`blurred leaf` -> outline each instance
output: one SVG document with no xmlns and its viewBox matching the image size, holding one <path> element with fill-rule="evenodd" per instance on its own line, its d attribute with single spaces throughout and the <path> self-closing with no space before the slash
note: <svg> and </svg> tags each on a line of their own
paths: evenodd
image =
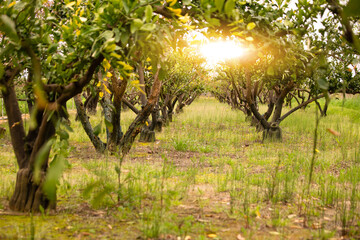
<svg viewBox="0 0 360 240">
<path fill-rule="evenodd" d="M 127 14 L 128 14 L 130 9 L 129 8 L 127 1 L 128 0 L 122 0 L 124 9 Z"/>
<path fill-rule="evenodd" d="M 275 69 L 271 66 L 267 68 L 267 74 L 271 76 L 273 76 L 275 74 L 274 70 Z"/>
<path fill-rule="evenodd" d="M 284 25 L 288 27 L 292 27 L 293 26 L 293 22 L 289 21 L 290 20 L 285 20 L 284 23 Z"/>
<path fill-rule="evenodd" d="M 57 132 L 57 133 L 60 137 L 61 140 L 68 140 L 69 138 L 69 134 L 67 133 L 68 132 L 62 129 L 58 129 Z"/>
<path fill-rule="evenodd" d="M 250 22 L 247 26 L 247 30 L 251 30 L 255 28 L 256 26 L 257 25 L 253 22 Z"/>
<path fill-rule="evenodd" d="M 171 4 L 170 2 L 170 7 L 174 6 L 177 2 L 177 0 L 170 0 Z"/>
<path fill-rule="evenodd" d="M 89 198 L 91 194 L 91 193 L 94 189 L 99 183 L 100 182 L 94 182 L 92 183 L 87 185 L 83 191 L 83 193 L 82 193 L 84 197 L 85 198 Z"/>
<path fill-rule="evenodd" d="M 139 29 L 140 29 L 140 28 L 143 24 L 143 22 L 139 19 L 134 19 L 131 23 L 130 27 L 130 31 L 132 34 Z"/>
<path fill-rule="evenodd" d="M 344 13 L 349 17 L 358 16 L 360 16 L 360 1 L 358 0 L 350 0 L 347 5 L 344 9 Z"/>
<path fill-rule="evenodd" d="M 49 170 L 48 168 L 46 179 L 44 183 L 43 188 L 44 192 L 46 193 L 50 200 L 55 201 L 56 199 L 56 193 L 57 185 L 62 174 L 67 165 L 64 158 L 62 157 L 57 157 L 51 164 Z"/>
<path fill-rule="evenodd" d="M 40 178 L 41 168 L 42 166 L 48 158 L 51 147 L 54 144 L 55 140 L 56 139 L 52 138 L 42 145 L 35 157 L 34 170 L 34 177 L 35 181 L 39 183 L 40 182 Z"/>
<path fill-rule="evenodd" d="M 129 39 L 130 35 L 130 33 L 128 32 L 124 32 L 123 34 L 122 32 L 120 39 L 122 44 L 125 45 L 126 45 Z"/>
<path fill-rule="evenodd" d="M 182 10 L 178 8 L 176 9 L 169 7 L 167 8 L 176 15 L 181 15 Z"/>
<path fill-rule="evenodd" d="M 224 0 L 215 0 L 215 5 L 219 12 L 223 12 L 222 11 L 224 4 Z"/>
<path fill-rule="evenodd" d="M 225 7 L 224 10 L 227 15 L 231 15 L 233 10 L 234 10 L 235 6 L 235 0 L 229 0 L 225 3 Z"/>
<path fill-rule="evenodd" d="M 218 236 L 216 234 L 212 233 L 206 235 L 208 236 L 206 237 L 211 238 L 215 238 Z"/>
<path fill-rule="evenodd" d="M 110 194 L 112 191 L 112 189 L 111 188 L 107 186 L 108 187 L 103 187 L 102 190 L 95 194 L 94 199 L 93 197 L 92 203 L 95 207 L 100 205 L 105 196 Z"/>
<path fill-rule="evenodd" d="M 121 170 L 120 170 L 119 166 L 116 165 L 115 168 L 116 173 L 119 175 Z"/>
<path fill-rule="evenodd" d="M 73 6 L 77 3 L 74 1 L 72 2 L 71 2 L 65 5 L 65 8 L 69 8 L 72 9 L 72 5 Z"/>
<path fill-rule="evenodd" d="M 283 2 L 283 0 L 276 0 L 277 3 L 279 7 L 281 7 Z"/>
<path fill-rule="evenodd" d="M 94 127 L 94 131 L 93 132 L 95 136 L 98 136 L 100 134 L 101 130 L 101 124 L 102 126 L 101 121 L 99 124 Z"/>
<path fill-rule="evenodd" d="M 2 63 L 0 63 L 0 80 L 2 78 L 5 72 L 4 67 Z"/>
<path fill-rule="evenodd" d="M 105 124 L 109 131 L 109 132 L 113 132 L 113 124 L 105 118 Z"/>
<path fill-rule="evenodd" d="M 106 40 L 108 40 L 112 38 L 113 38 L 114 34 L 114 32 L 109 30 L 106 31 L 101 34 L 101 38 L 102 37 Z"/>
<path fill-rule="evenodd" d="M 11 18 L 6 15 L 1 15 L 0 18 L 0 30 L 4 32 L 11 40 L 15 42 L 19 42 L 19 38 L 16 31 L 16 26 L 14 22 Z"/>
<path fill-rule="evenodd" d="M 148 24 L 143 24 L 145 25 L 141 26 L 140 30 L 145 31 L 153 31 L 156 27 L 156 25 L 152 23 L 146 23 Z"/>
<path fill-rule="evenodd" d="M 335 136 L 340 136 L 340 133 L 330 128 L 329 128 L 325 130 L 329 131 L 328 132 Z"/>
<path fill-rule="evenodd" d="M 145 14 L 146 22 L 150 22 L 153 14 L 153 10 L 151 6 L 152 5 L 147 5 L 145 9 Z"/>
<path fill-rule="evenodd" d="M 317 80 L 318 85 L 321 90 L 327 90 L 329 88 L 329 84 L 325 78 L 321 77 L 320 76 Z"/>
</svg>

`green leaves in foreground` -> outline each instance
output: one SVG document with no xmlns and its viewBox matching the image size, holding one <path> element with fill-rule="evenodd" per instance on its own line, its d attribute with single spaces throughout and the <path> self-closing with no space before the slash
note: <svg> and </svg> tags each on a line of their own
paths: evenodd
<svg viewBox="0 0 360 240">
<path fill-rule="evenodd" d="M 2 31 L 14 42 L 19 42 L 19 38 L 16 31 L 16 27 L 14 22 L 11 18 L 6 15 L 1 15 L 0 18 L 0 31 Z"/>
<path fill-rule="evenodd" d="M 47 159 L 52 145 L 54 144 L 55 140 L 56 139 L 52 138 L 44 144 L 43 145 L 38 152 L 35 158 L 34 171 L 34 176 L 35 182 L 40 182 L 41 178 L 40 173 L 41 175 L 41 170 L 43 165 Z"/>
<path fill-rule="evenodd" d="M 63 173 L 66 168 L 71 167 L 67 159 L 69 154 L 72 149 L 70 146 L 68 141 L 69 137 L 68 131 L 73 131 L 66 123 L 59 123 L 56 130 L 56 132 L 58 137 L 55 141 L 55 137 L 52 141 L 53 149 L 52 147 L 52 152 L 54 155 L 53 160 L 51 161 L 49 169 L 47 170 L 47 174 L 43 186 L 43 190 L 51 201 L 56 201 L 56 192 L 57 186 L 61 177 Z M 66 129 L 61 129 L 60 125 L 64 127 Z"/>
<path fill-rule="evenodd" d="M 48 197 L 51 201 L 55 201 L 56 199 L 56 193 L 57 185 L 59 182 L 60 177 L 61 177 L 63 172 L 68 165 L 68 163 L 66 159 L 62 156 L 56 156 L 52 162 L 51 162 L 49 170 L 48 170 L 46 178 L 43 187 L 44 192 L 46 193 Z"/>
<path fill-rule="evenodd" d="M 344 12 L 347 16 L 348 17 L 360 16 L 360 1 L 358 0 L 350 0 L 347 5 L 344 9 Z"/>
</svg>

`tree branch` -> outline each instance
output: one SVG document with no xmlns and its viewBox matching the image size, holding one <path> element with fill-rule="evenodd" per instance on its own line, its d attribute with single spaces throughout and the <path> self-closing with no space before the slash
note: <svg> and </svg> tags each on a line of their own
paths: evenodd
<svg viewBox="0 0 360 240">
<path fill-rule="evenodd" d="M 311 103 L 312 102 L 325 96 L 326 95 L 322 94 L 320 95 L 315 97 L 303 103 L 292 109 L 285 114 L 276 121 L 279 123 L 294 112 Z"/>
</svg>

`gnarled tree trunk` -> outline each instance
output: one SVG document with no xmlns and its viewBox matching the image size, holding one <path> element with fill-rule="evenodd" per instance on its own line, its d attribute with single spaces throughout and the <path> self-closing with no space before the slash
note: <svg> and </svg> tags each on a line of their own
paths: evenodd
<svg viewBox="0 0 360 240">
<path fill-rule="evenodd" d="M 22 115 L 18 103 L 13 83 L 15 76 L 19 73 L 19 69 L 15 69 L 8 67 L 5 72 L 5 73 L 1 81 L 2 86 L 3 84 L 2 93 L 8 118 L 9 128 L 13 147 L 19 168 L 17 175 L 15 189 L 9 204 L 11 210 L 24 212 L 25 211 L 39 211 L 41 205 L 42 209 L 55 208 L 55 202 L 50 200 L 43 191 L 42 186 L 44 179 L 47 166 L 47 156 L 44 161 L 41 166 L 40 181 L 35 181 L 34 174 L 34 165 L 39 151 L 43 144 L 48 141 L 55 131 L 52 121 L 47 121 L 47 115 L 43 117 L 43 111 L 39 111 L 37 116 L 38 126 L 34 129 L 30 129 L 27 137 L 23 126 Z M 45 154 L 49 155 L 49 151 Z"/>
<path fill-rule="evenodd" d="M 126 132 L 120 141 L 120 148 L 122 157 L 124 157 L 130 150 L 132 145 L 135 140 L 136 136 L 141 132 L 141 130 L 145 124 L 153 109 L 157 103 L 160 92 L 161 86 L 161 82 L 159 78 L 159 74 L 160 68 L 159 66 L 156 73 L 154 76 L 154 80 L 150 95 L 145 106 L 142 109 L 131 124 Z"/>
</svg>

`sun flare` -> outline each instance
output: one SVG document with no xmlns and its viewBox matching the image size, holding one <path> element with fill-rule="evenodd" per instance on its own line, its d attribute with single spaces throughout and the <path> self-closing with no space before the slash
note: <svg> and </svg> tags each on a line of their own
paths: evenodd
<svg viewBox="0 0 360 240">
<path fill-rule="evenodd" d="M 226 40 L 228 41 L 221 41 L 211 42 L 204 45 L 200 47 L 200 53 L 206 58 L 207 62 L 207 64 L 211 66 L 215 66 L 217 64 L 226 60 L 237 58 L 242 56 L 245 54 L 246 50 L 241 44 L 234 41 Z"/>
</svg>

